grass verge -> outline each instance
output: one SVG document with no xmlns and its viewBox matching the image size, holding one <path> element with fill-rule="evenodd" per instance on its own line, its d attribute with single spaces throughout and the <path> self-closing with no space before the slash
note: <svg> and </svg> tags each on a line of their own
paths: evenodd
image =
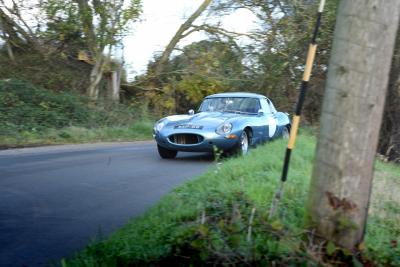
<svg viewBox="0 0 400 267">
<path fill-rule="evenodd" d="M 131 141 L 148 140 L 152 138 L 152 132 L 153 122 L 150 120 L 141 120 L 143 121 L 134 122 L 129 126 L 109 126 L 93 128 L 88 128 L 80 126 L 70 126 L 60 129 L 49 129 L 42 131 L 23 131 L 14 133 L 14 135 L 0 135 L 0 148 L 10 148 L 25 147 L 43 145 L 63 144 L 80 143 L 111 142 L 118 141 Z"/>
<path fill-rule="evenodd" d="M 120 104 L 104 103 L 100 101 L 96 104 L 92 103 L 87 99 L 73 92 L 55 92 L 35 86 L 29 82 L 17 80 L 0 80 L 0 148 L 54 144 L 108 141 L 129 141 L 151 139 L 152 123 L 147 113 L 139 108 Z"/>
<path fill-rule="evenodd" d="M 177 188 L 142 216 L 132 221 L 108 239 L 95 241 L 73 258 L 62 262 L 62 266 L 165 266 L 212 265 L 299 266 L 319 266 L 322 260 L 303 238 L 305 233 L 303 223 L 305 202 L 307 195 L 315 144 L 315 137 L 303 133 L 299 139 L 292 161 L 289 179 L 279 211 L 279 219 L 267 223 L 267 217 L 272 197 L 278 185 L 286 141 L 277 141 L 258 148 L 244 158 L 236 158 L 223 161 L 198 178 Z M 375 182 L 367 233 L 365 256 L 372 260 L 374 264 L 388 266 L 400 266 L 400 248 L 396 245 L 399 240 L 400 227 L 399 220 L 399 197 L 394 194 L 400 187 L 400 167 L 378 162 L 376 168 Z M 354 266 L 360 264 L 357 258 L 353 257 Z"/>
</svg>

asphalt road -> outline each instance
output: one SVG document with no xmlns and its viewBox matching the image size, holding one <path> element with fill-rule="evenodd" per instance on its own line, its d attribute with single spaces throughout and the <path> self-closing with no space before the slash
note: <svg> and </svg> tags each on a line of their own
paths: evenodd
<svg viewBox="0 0 400 267">
<path fill-rule="evenodd" d="M 175 160 L 160 160 L 153 142 L 111 144 L 58 146 L 0 151 L 0 266 L 43 266 L 52 261 L 56 261 L 63 257 L 71 256 L 98 235 L 106 235 L 123 225 L 131 218 L 141 214 L 173 188 L 190 178 L 202 173 L 212 164 L 212 156 L 205 154 L 180 153 Z"/>
</svg>

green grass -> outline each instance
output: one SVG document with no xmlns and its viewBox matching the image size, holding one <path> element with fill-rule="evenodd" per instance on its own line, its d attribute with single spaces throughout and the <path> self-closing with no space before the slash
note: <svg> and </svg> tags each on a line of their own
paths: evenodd
<svg viewBox="0 0 400 267">
<path fill-rule="evenodd" d="M 106 127 L 90 128 L 71 126 L 60 129 L 50 129 L 38 132 L 34 131 L 24 131 L 13 134 L 15 135 L 0 136 L 0 147 L 7 148 L 43 145 L 62 144 L 83 143 L 106 142 L 132 141 L 147 140 L 152 139 L 152 130 L 153 122 L 150 120 L 145 120 L 143 121 L 134 122 L 129 126 L 110 126 Z"/>
<path fill-rule="evenodd" d="M 153 121 L 146 114 L 138 108 L 117 104 L 98 103 L 95 105 L 76 93 L 68 92 L 54 92 L 35 86 L 28 82 L 16 80 L 1 80 L 0 85 L 0 148 L 27 146 L 36 145 L 112 141 L 129 141 L 150 139 Z"/>
<path fill-rule="evenodd" d="M 75 257 L 62 263 L 67 266 L 145 266 L 214 265 L 256 265 L 267 266 L 272 264 L 284 266 L 292 265 L 315 266 L 319 259 L 304 238 L 304 206 L 307 196 L 315 145 L 315 139 L 311 134 L 303 133 L 298 140 L 283 198 L 279 211 L 279 220 L 266 221 L 272 197 L 278 185 L 286 141 L 277 141 L 258 148 L 244 158 L 229 159 L 217 164 L 201 176 L 177 188 L 142 216 L 134 220 L 107 239 L 94 242 Z M 400 170 L 398 166 L 377 162 L 374 189 L 366 238 L 366 255 L 378 265 L 395 266 L 400 264 L 400 249 L 392 246 L 394 242 L 400 242 L 399 205 L 399 197 L 394 193 L 400 189 Z M 252 208 L 256 208 L 251 234 L 251 243 L 247 239 Z"/>
<path fill-rule="evenodd" d="M 369 249 L 367 253 L 382 265 L 387 266 L 400 266 L 400 245 L 395 246 L 394 243 L 400 243 L 400 197 L 399 193 L 400 189 L 400 166 L 390 163 L 385 163 L 381 161 L 377 161 L 376 163 L 372 195 L 372 200 L 370 208 L 366 240 Z"/>
</svg>

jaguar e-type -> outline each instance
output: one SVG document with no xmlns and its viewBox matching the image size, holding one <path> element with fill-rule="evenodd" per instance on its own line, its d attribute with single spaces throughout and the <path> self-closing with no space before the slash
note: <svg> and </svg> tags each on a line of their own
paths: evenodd
<svg viewBox="0 0 400 267">
<path fill-rule="evenodd" d="M 290 120 L 287 113 L 277 111 L 270 99 L 260 94 L 233 92 L 231 93 L 221 93 L 208 96 L 204 99 L 197 113 L 191 110 L 185 115 L 175 115 L 166 117 L 159 120 L 154 126 L 153 135 L 157 143 L 159 155 L 163 158 L 173 158 L 177 155 L 178 151 L 195 152 L 212 152 L 216 150 L 231 153 L 246 154 L 250 147 L 280 137 L 288 137 L 290 130 Z"/>
</svg>

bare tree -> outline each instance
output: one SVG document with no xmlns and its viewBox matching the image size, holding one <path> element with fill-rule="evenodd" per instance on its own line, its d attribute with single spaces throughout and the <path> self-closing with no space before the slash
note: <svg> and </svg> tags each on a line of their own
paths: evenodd
<svg viewBox="0 0 400 267">
<path fill-rule="evenodd" d="M 128 22 L 137 20 L 140 13 L 140 0 L 117 0 L 113 1 L 85 0 L 73 0 L 69 4 L 77 3 L 79 8 L 79 15 L 85 36 L 86 46 L 90 50 L 94 63 L 90 75 L 90 83 L 87 89 L 87 94 L 92 100 L 97 100 L 99 93 L 99 84 L 102 80 L 105 68 L 110 63 L 111 52 L 114 47 L 122 41 L 123 33 L 127 31 Z M 63 5 L 68 1 L 58 1 Z M 104 54 L 106 49 L 109 54 Z M 119 75 L 113 78 L 119 78 Z M 119 81 L 113 84 L 119 84 Z"/>
<path fill-rule="evenodd" d="M 352 248 L 362 242 L 366 225 L 374 163 L 391 61 L 400 12 L 400 2 L 396 0 L 376 1 L 354 0 L 340 2 L 338 12 L 333 46 L 330 61 L 321 121 L 321 126 L 313 175 L 311 183 L 308 207 L 309 224 L 319 236 L 332 241 L 341 246 Z"/>
<path fill-rule="evenodd" d="M 156 62 L 154 74 L 156 77 L 161 74 L 171 54 L 176 47 L 180 40 L 181 40 L 190 34 L 194 31 L 197 31 L 197 29 L 193 29 L 193 22 L 205 11 L 212 1 L 213 0 L 204 0 L 203 2 L 191 16 L 180 26 L 178 30 L 168 44 L 162 54 L 159 60 Z"/>
<path fill-rule="evenodd" d="M 34 31 L 33 26 L 29 24 L 25 18 L 27 14 L 33 18 L 33 14 L 29 14 L 28 10 L 33 8 L 33 5 L 28 5 L 22 1 L 18 1 L 14 0 L 7 2 L 3 0 L 0 0 L 0 29 L 2 33 L 1 37 L 6 43 L 8 52 L 10 59 L 14 61 L 14 55 L 11 48 L 20 46 L 22 44 L 27 44 L 32 49 L 41 54 L 45 54 L 45 50 L 42 43 L 37 37 Z M 23 13 L 26 13 L 24 18 Z"/>
</svg>

